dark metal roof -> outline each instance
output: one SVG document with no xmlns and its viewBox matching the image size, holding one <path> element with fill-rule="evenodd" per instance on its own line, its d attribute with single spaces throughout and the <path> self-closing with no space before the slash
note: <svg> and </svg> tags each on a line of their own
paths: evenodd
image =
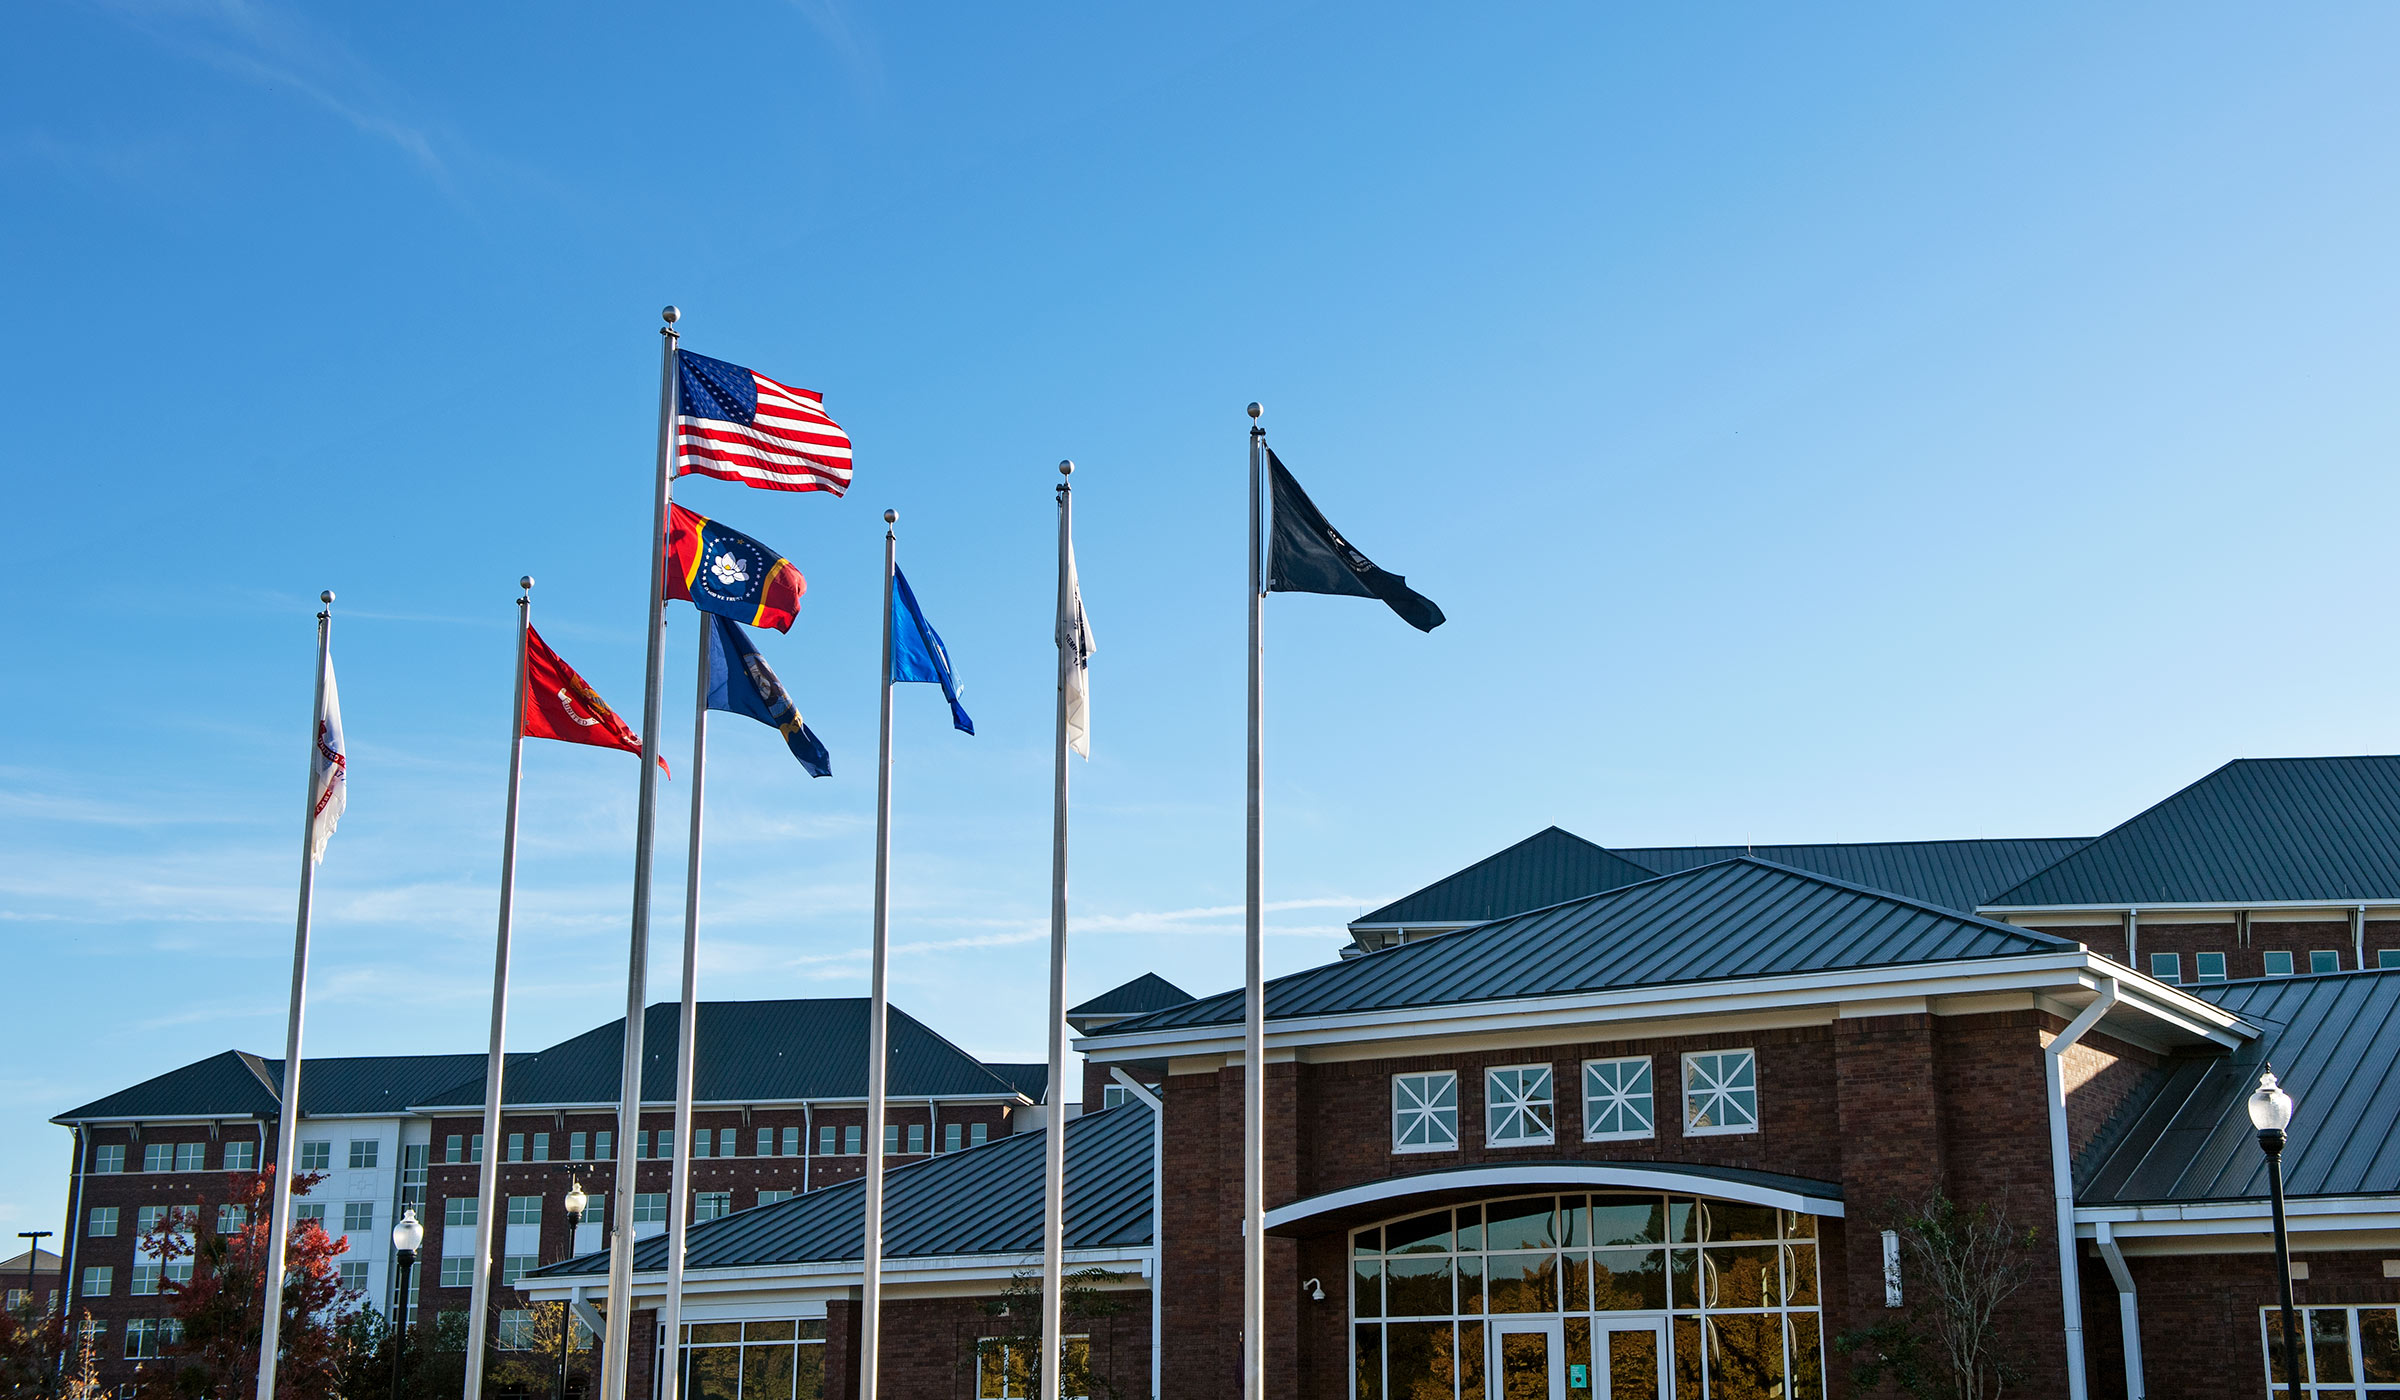
<svg viewBox="0 0 2400 1400">
<path fill-rule="evenodd" d="M 2269 1191 L 2264 1162 L 2244 1102 L 2269 1063 L 2298 1105 L 2284 1160 L 2287 1192 L 2298 1197 L 2400 1192 L 2400 969 L 2261 979 L 2188 989 L 2261 1028 L 2263 1035 L 2226 1058 L 2174 1058 L 2161 1067 L 2077 1168 L 2084 1205 L 2263 1198 Z"/>
<path fill-rule="evenodd" d="M 865 1098 L 869 1003 L 864 997 L 754 1001 L 709 1001 L 698 1004 L 695 1098 L 712 1103 Z M 597 1104 L 617 1101 L 622 1076 L 623 1018 L 546 1049 L 509 1058 L 504 1101 L 510 1104 Z M 1006 1097 L 1018 1092 L 1008 1081 L 895 1006 L 889 1012 L 888 1093 L 903 1097 Z M 643 1092 L 645 1102 L 670 1102 L 674 1095 L 679 1007 L 675 1002 L 649 1006 L 645 1018 Z M 419 1101 L 426 1108 L 481 1105 L 484 1075 L 476 1073 Z"/>
<path fill-rule="evenodd" d="M 1999 894 L 2087 845 L 2092 838 L 2077 837 L 1703 847 L 1614 848 L 1616 854 L 1660 873 L 1671 873 L 1745 854 L 1970 914 Z"/>
<path fill-rule="evenodd" d="M 1427 886 L 1360 917 L 1353 923 L 1372 925 L 1416 923 L 1471 924 L 1508 916 L 1648 879 L 1658 872 L 1639 867 L 1588 840 L 1552 826 Z"/>
<path fill-rule="evenodd" d="M 388 1113 L 397 1116 L 429 1095 L 456 1085 L 462 1076 L 473 1075 L 479 1085 L 487 1056 L 480 1054 L 358 1057 L 305 1061 L 300 1084 L 303 1116 Z M 277 1059 L 261 1061 L 269 1080 L 281 1089 L 283 1061 Z"/>
<path fill-rule="evenodd" d="M 1048 1073 L 1047 1063 L 985 1062 L 986 1067 L 1034 1103 L 1044 1102 L 1047 1089 Z"/>
<path fill-rule="evenodd" d="M 145 1117 L 274 1117 L 279 1099 L 269 1084 L 280 1084 L 280 1061 L 276 1065 L 273 1080 L 266 1078 L 265 1061 L 242 1052 L 229 1050 L 163 1074 L 55 1116 L 51 1121 L 59 1123 L 105 1119 L 137 1119 Z"/>
<path fill-rule="evenodd" d="M 889 1171 L 886 1178 L 885 1252 L 891 1258 L 1039 1254 L 1041 1242 L 1045 1134 L 1031 1131 Z M 1147 1246 L 1152 1238 L 1154 1112 L 1138 1102 L 1071 1120 L 1066 1127 L 1065 1244 L 1070 1250 Z M 855 1180 L 693 1226 L 687 1238 L 687 1268 L 701 1269 L 858 1260 L 863 1251 L 863 1180 Z M 533 1278 L 604 1274 L 609 1256 L 603 1250 L 539 1270 Z M 639 1242 L 635 1255 L 636 1272 L 664 1270 L 667 1240 L 659 1235 Z"/>
<path fill-rule="evenodd" d="M 1139 977 L 1099 994 L 1065 1012 L 1068 1019 L 1084 1016 L 1131 1015 L 1158 1010 L 1192 1000 L 1191 994 L 1153 973 L 1144 973 Z"/>
<path fill-rule="evenodd" d="M 1985 902 L 1988 907 L 2345 901 L 2400 897 L 2400 756 L 2236 760 L 2224 766 L 2094 840 L 2082 849 Z"/>
<path fill-rule="evenodd" d="M 2060 951 L 2080 946 L 2068 940 L 1981 919 L 1748 857 L 1740 857 L 1458 932 L 1277 978 L 1267 985 L 1268 1016 L 1280 1019 L 1824 970 Z M 1243 996 L 1236 990 L 1109 1026 L 1095 1036 L 1239 1022 Z"/>
</svg>

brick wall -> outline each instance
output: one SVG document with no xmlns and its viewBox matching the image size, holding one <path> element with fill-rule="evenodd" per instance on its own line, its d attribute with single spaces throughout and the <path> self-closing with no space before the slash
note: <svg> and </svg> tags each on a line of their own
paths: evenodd
<svg viewBox="0 0 2400 1400">
<path fill-rule="evenodd" d="M 2266 976 L 2263 954 L 2271 950 L 2291 953 L 2296 974 L 2309 973 L 2311 951 L 2336 952 L 2341 970 L 2355 970 L 2359 965 L 2347 917 L 2328 920 L 2293 921 L 2252 919 L 2246 944 L 2233 921 L 2182 923 L 2153 922 L 2146 918 L 2139 925 L 2136 958 L 2141 970 L 2148 973 L 2150 953 L 2178 953 L 2180 977 L 2187 986 L 2198 978 L 2196 955 L 2203 951 L 2225 954 L 2227 978 L 2237 980 Z M 2122 962 L 2127 954 L 2121 927 L 2084 925 L 2045 928 L 2041 931 L 2082 942 L 2101 955 Z M 2377 967 L 2379 952 L 2400 949 L 2400 921 L 2369 919 L 2365 926 L 2365 966 Z"/>
<path fill-rule="evenodd" d="M 2278 1305 L 2272 1253 L 2131 1257 L 2126 1260 L 2137 1290 L 2147 1391 L 2156 1400 L 2178 1397 L 2267 1397 L 2259 1309 Z M 2311 1277 L 2293 1282 L 2294 1304 L 2400 1304 L 2400 1280 L 2382 1277 L 2383 1259 L 2400 1255 L 2394 1250 L 2379 1253 L 2295 1251 L 2294 1262 L 2308 1264 Z M 2126 1392 L 2118 1294 L 2106 1269 L 2095 1257 L 2084 1262 L 2086 1329 L 2092 1400 L 2124 1400 Z"/>
<path fill-rule="evenodd" d="M 977 1340 L 1012 1332 L 1010 1320 L 989 1314 L 984 1297 L 887 1299 L 883 1305 L 879 1387 L 881 1395 L 917 1400 L 975 1400 Z M 1146 1290 L 1123 1290 L 1107 1294 L 1122 1310 L 1108 1317 L 1067 1320 L 1067 1333 L 1089 1337 L 1093 1368 L 1124 1398 L 1150 1394 L 1150 1293 Z M 856 1394 L 859 1352 L 857 1301 L 838 1300 L 828 1305 L 826 1400 L 851 1400 Z"/>
</svg>

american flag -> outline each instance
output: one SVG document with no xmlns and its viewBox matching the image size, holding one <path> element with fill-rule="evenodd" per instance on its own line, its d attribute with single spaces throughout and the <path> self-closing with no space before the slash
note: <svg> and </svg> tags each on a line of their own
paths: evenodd
<svg viewBox="0 0 2400 1400">
<path fill-rule="evenodd" d="M 825 412 L 821 395 L 779 383 L 749 369 L 679 349 L 680 386 L 675 431 L 676 475 L 698 473 L 767 489 L 845 493 L 852 476 L 852 441 Z"/>
</svg>

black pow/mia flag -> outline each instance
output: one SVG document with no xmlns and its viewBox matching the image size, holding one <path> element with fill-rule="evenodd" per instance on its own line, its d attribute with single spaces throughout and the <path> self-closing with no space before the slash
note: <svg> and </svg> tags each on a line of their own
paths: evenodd
<svg viewBox="0 0 2400 1400">
<path fill-rule="evenodd" d="M 1272 528 L 1268 568 L 1268 590 L 1380 598 L 1411 625 L 1426 633 L 1446 621 L 1442 610 L 1430 600 L 1406 586 L 1405 577 L 1382 570 L 1333 528 L 1270 448 L 1267 454 L 1271 486 Z"/>
</svg>

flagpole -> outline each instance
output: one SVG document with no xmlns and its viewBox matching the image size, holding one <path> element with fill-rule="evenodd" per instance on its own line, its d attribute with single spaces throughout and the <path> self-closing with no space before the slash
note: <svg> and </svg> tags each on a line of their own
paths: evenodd
<svg viewBox="0 0 2400 1400">
<path fill-rule="evenodd" d="M 313 905 L 316 746 L 321 742 L 325 713 L 325 682 L 329 658 L 331 589 L 320 594 L 325 609 L 316 614 L 319 646 L 303 806 L 302 855 L 282 1086 L 278 1109 L 278 1138 L 274 1185 L 270 1195 L 268 1255 L 266 1262 L 260 1360 L 256 1390 L 257 1400 L 271 1400 L 275 1392 L 286 1246 L 291 1220 L 291 1180 L 296 1162 L 305 990 Z"/>
<path fill-rule="evenodd" d="M 1068 638 L 1072 525 L 1071 460 L 1058 464 L 1063 480 L 1056 488 L 1059 520 L 1058 569 L 1055 635 L 1058 647 L 1054 774 L 1053 851 L 1048 1021 L 1047 1112 L 1045 1117 L 1043 1251 L 1041 1291 L 1041 1400 L 1061 1400 L 1063 1363 L 1063 1238 L 1065 1021 L 1069 762 L 1068 723 L 1069 688 L 1075 656 Z"/>
<path fill-rule="evenodd" d="M 513 887 L 515 874 L 528 661 L 530 592 L 535 583 L 531 575 L 521 577 L 520 626 L 512 710 L 502 863 L 482 1125 L 485 1148 L 481 1158 L 463 1394 L 480 1398 L 483 1388 L 490 1293 L 491 1248 L 498 1208 L 500 1126 L 504 1088 L 504 1041 L 513 916 Z"/>
<path fill-rule="evenodd" d="M 862 1245 L 863 1267 L 859 1330 L 861 1352 L 858 1400 L 877 1400 L 884 1190 L 883 1150 L 887 1069 L 887 985 L 893 693 L 892 682 L 892 637 L 896 567 L 896 510 L 885 510 L 886 544 L 876 843 L 871 962 L 867 1122 L 864 1147 L 869 1156 L 864 1187 Z"/>
<path fill-rule="evenodd" d="M 679 1009 L 674 1140 L 676 1147 L 672 1157 L 666 1292 L 659 1316 L 667 1360 L 658 1391 L 659 1400 L 677 1400 L 681 1379 L 681 1306 L 692 1199 L 689 1190 L 696 1065 L 697 955 L 705 768 L 713 618 L 699 615 L 690 807 L 682 963 L 682 989 Z"/>
<path fill-rule="evenodd" d="M 1245 1019 L 1243 1101 L 1244 1303 L 1242 1337 L 1245 1400 L 1266 1400 L 1263 1207 L 1264 1059 L 1263 935 L 1263 603 L 1266 587 L 1262 533 L 1264 430 L 1257 424 L 1263 409 L 1255 401 L 1246 408 L 1254 426 L 1250 429 L 1247 804 L 1245 904 Z"/>
<path fill-rule="evenodd" d="M 635 1247 L 634 1215 L 638 1165 L 632 1149 L 640 1123 L 651 871 L 654 843 L 656 785 L 663 689 L 665 540 L 671 485 L 679 310 L 671 305 L 662 311 L 662 364 L 657 465 L 653 497 L 654 513 L 648 546 L 651 566 L 646 608 L 647 653 L 640 776 L 638 793 L 628 981 L 616 1155 L 614 1217 L 605 1315 L 602 1400 L 625 1400 L 631 1335 L 631 1279 Z"/>
</svg>

